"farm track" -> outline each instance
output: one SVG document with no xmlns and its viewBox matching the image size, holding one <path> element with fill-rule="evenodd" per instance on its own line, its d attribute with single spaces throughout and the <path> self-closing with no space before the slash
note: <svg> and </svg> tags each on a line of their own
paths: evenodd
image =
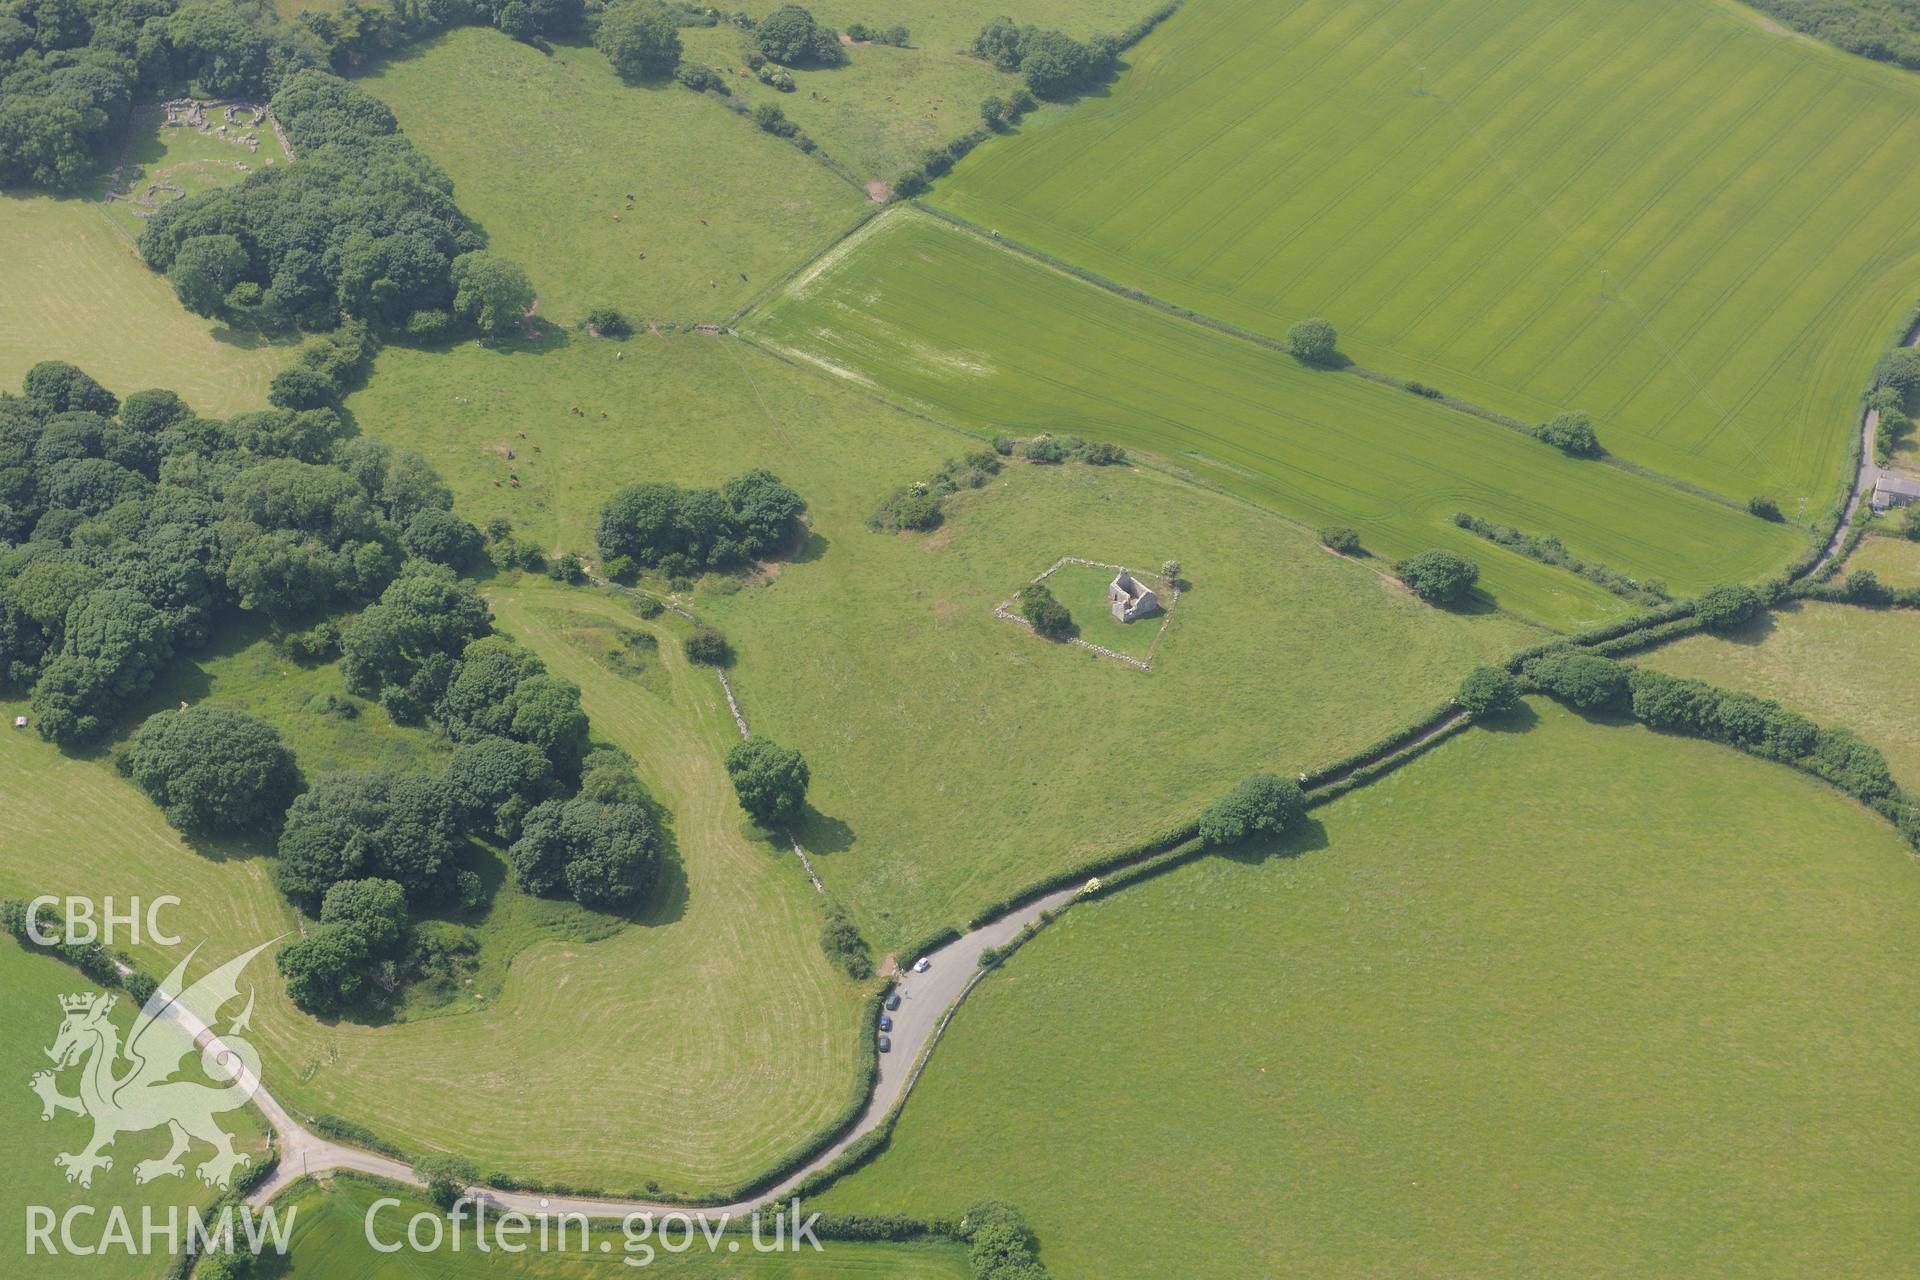
<svg viewBox="0 0 1920 1280">
<path fill-rule="evenodd" d="M 1847 544 L 1861 506 L 1883 472 L 1876 462 L 1874 446 L 1878 428 L 1878 410 L 1868 407 L 1862 414 L 1859 464 L 1854 485 L 1844 514 L 1827 546 L 1809 571 L 1809 576 L 1816 574 L 1836 557 Z M 1902 345 L 1908 349 L 1920 347 L 1920 321 L 1904 337 Z"/>
<path fill-rule="evenodd" d="M 988 971 L 978 963 L 984 950 L 1001 945 L 1050 912 L 1071 904 L 1077 890 L 1069 888 L 1038 897 L 932 952 L 929 972 L 903 976 L 903 1008 L 896 1014 L 895 1053 L 882 1058 L 880 1072 L 864 1112 L 838 1140 L 806 1165 L 753 1198 L 711 1208 L 744 1213 L 765 1200 L 783 1195 L 832 1163 L 854 1143 L 884 1123 L 905 1098 L 958 1005 Z M 344 1168 L 413 1183 L 410 1167 L 399 1161 L 321 1138 L 306 1130 L 263 1089 L 255 1096 L 281 1136 L 281 1167 L 248 1198 L 263 1203 L 306 1174 Z M 598 1215 L 643 1211 L 665 1212 L 684 1206 L 663 1202 L 486 1191 L 482 1198 L 505 1209 Z M 1814 569 L 1828 564 L 1845 544 L 1861 505 L 1881 471 L 1872 460 L 1877 414 L 1868 409 L 1862 416 L 1862 453 L 1847 511 Z M 1321 779 L 1321 786 L 1337 783 L 1362 770 L 1407 757 L 1462 726 L 1464 711 L 1439 719 L 1395 743 L 1376 760 L 1355 764 Z M 1278 341 L 1069 267 L 1071 273 L 1132 300 L 1270 348 L 1280 347 Z M 1726 502 L 1693 485 L 1656 471 L 1608 459 L 1642 477 Z M 994 235 L 1002 247 L 1054 266 L 1064 266 L 1042 252 Z M 938 210 L 928 210 L 984 238 L 982 229 Z M 736 320 L 784 285 L 781 280 L 743 308 Z M 1467 406 L 1460 409 L 1499 424 L 1505 416 Z M 1711 312 L 1696 318 L 1683 337 L 1688 339 L 1713 316 Z M 1657 370 L 1631 391 L 1630 400 L 1655 381 Z M 1719 291 L 1729 302 L 1744 277 Z M 1905 339 L 1906 346 L 1920 345 L 1920 327 Z M 212 1034 L 202 1025 L 194 1029 L 196 1036 Z M 845 234 L 864 226 L 864 218 Z"/>
</svg>

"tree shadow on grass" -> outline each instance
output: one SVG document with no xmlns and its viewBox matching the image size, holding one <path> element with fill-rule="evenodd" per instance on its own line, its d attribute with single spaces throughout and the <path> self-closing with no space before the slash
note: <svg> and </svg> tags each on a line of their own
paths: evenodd
<svg viewBox="0 0 1920 1280">
<path fill-rule="evenodd" d="M 260 330 L 239 328 L 224 324 L 216 324 L 209 332 L 213 340 L 225 346 L 241 350 L 257 350 L 271 348 L 296 348 L 304 341 L 305 335 L 296 330 L 282 333 L 271 333 Z"/>
<path fill-rule="evenodd" d="M 658 868 L 652 888 L 638 903 L 623 909 L 597 909 L 596 913 L 636 926 L 655 927 L 674 924 L 684 918 L 690 898 L 690 887 L 670 815 L 654 802 L 647 806 L 653 817 L 659 840 Z"/>
<path fill-rule="evenodd" d="M 798 564 L 813 563 L 822 559 L 831 545 L 831 541 L 822 534 L 810 527 L 804 530 L 804 534 L 783 550 L 783 558 L 792 563 Z"/>
<path fill-rule="evenodd" d="M 1439 604 L 1432 606 L 1446 613 L 1471 617 L 1484 616 L 1498 613 L 1500 609 L 1496 599 L 1489 593 L 1480 588 L 1475 588 L 1464 597 L 1449 603 Z"/>
<path fill-rule="evenodd" d="M 1212 852 L 1228 860 L 1250 865 L 1260 864 L 1274 859 L 1291 859 L 1330 848 L 1330 842 L 1324 824 L 1310 814 L 1294 828 L 1278 836 L 1260 836 Z"/>
<path fill-rule="evenodd" d="M 822 813 L 809 804 L 806 809 L 806 814 L 795 835 L 803 846 L 812 854 L 829 854 L 841 852 L 851 848 L 854 838 L 853 830 L 845 821 Z"/>
<path fill-rule="evenodd" d="M 1475 726 L 1495 733 L 1508 734 L 1526 733 L 1539 725 L 1541 717 L 1529 703 L 1523 700 L 1513 710 L 1503 714 L 1479 718 L 1474 721 Z"/>
<path fill-rule="evenodd" d="M 275 849 L 280 825 L 276 823 L 273 828 L 232 835 L 212 836 L 181 833 L 182 842 L 200 856 L 211 862 L 219 863 L 272 857 Z"/>
<path fill-rule="evenodd" d="M 1777 628 L 1773 610 L 1763 610 L 1746 623 L 1732 631 L 1719 633 L 1720 638 L 1739 646 L 1756 647 L 1765 644 L 1774 634 Z M 1790 601 L 1774 607 L 1780 611 L 1798 614 L 1802 610 L 1799 601 Z"/>
</svg>

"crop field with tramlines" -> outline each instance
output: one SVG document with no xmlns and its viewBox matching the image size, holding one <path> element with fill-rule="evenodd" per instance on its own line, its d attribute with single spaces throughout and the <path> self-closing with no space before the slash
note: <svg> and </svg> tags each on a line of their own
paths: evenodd
<svg viewBox="0 0 1920 1280">
<path fill-rule="evenodd" d="M 1593 460 L 1571 460 L 1511 429 L 1351 375 L 1306 368 L 1287 355 L 1126 300 L 928 215 L 904 210 L 882 216 L 746 318 L 741 332 L 756 342 L 891 399 L 986 434 L 1076 433 L 1152 450 L 1169 465 L 1311 526 L 1347 523 L 1360 529 L 1364 545 L 1389 561 L 1439 545 L 1480 559 L 1483 585 L 1494 603 L 1546 624 L 1576 629 L 1627 612 L 1629 605 L 1570 573 L 1495 548 L 1452 525 L 1460 510 L 1559 538 L 1581 555 L 1683 592 L 1767 572 L 1799 549 L 1801 535 L 1693 493 Z"/>
<path fill-rule="evenodd" d="M 1614 452 L 1738 499 L 1770 491 L 1789 512 L 1825 506 L 1845 464 L 1845 425 L 1870 353 L 1912 301 L 1920 268 L 1920 173 L 1898 159 L 1920 143 L 1920 86 L 1911 77 L 1773 30 L 1742 6 L 1653 0 L 1216 0 L 1186 6 L 1135 51 L 1121 89 L 974 154 L 931 197 L 939 206 L 1130 286 L 1269 335 L 1310 314 L 1334 321 L 1352 358 L 1530 420 L 1584 408 Z"/>
<path fill-rule="evenodd" d="M 1920 603 L 1920 51 L 1897 0 L 104 0 L 0 0 L 0 1015 L 0 1280 L 611 1280 L 1110 1280 L 1545 1276 L 1918 1276 L 1920 719 L 1910 694 Z M 281 1215 L 267 1236 L 185 1237 L 151 1211 L 220 1205 Z M 772 1207 L 790 1228 L 772 1251 L 748 1222 Z"/>
</svg>

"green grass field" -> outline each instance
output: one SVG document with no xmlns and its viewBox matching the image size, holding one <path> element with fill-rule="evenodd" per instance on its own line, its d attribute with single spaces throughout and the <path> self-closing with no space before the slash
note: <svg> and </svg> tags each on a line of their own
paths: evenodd
<svg viewBox="0 0 1920 1280">
<path fill-rule="evenodd" d="M 126 233 L 137 240 L 146 220 L 136 211 L 154 208 L 141 202 L 151 183 L 169 183 L 182 188 L 189 197 L 210 189 L 233 185 L 243 180 L 249 171 L 289 163 L 276 133 L 265 121 L 256 126 L 227 125 L 227 135 L 164 124 L 164 114 L 156 109 L 140 109 L 130 117 L 124 164 L 141 167 L 140 177 L 128 177 L 129 194 L 106 203 L 107 210 Z M 215 128 L 225 123 L 221 108 L 208 108 L 205 115 Z M 250 132 L 259 138 L 258 151 L 251 151 L 236 139 Z M 104 196 L 110 179 L 103 174 L 98 193 Z M 176 197 L 158 192 L 154 198 L 162 202 Z"/>
<path fill-rule="evenodd" d="M 877 219 L 742 322 L 746 336 L 850 381 L 976 430 L 1026 435 L 1045 430 L 1073 432 L 1157 451 L 1178 468 L 1312 525 L 1350 523 L 1388 561 L 1435 545 L 1459 550 L 1482 564 L 1482 584 L 1500 605 L 1552 625 L 1578 627 L 1625 612 L 1628 606 L 1580 578 L 1492 546 L 1452 526 L 1451 517 L 1462 509 L 1534 532 L 1559 536 L 1575 553 L 1689 593 L 1718 580 L 1754 578 L 1785 561 L 1801 544 L 1799 533 L 1616 468 L 1569 459 L 1512 431 L 1356 377 L 1304 368 L 1290 357 L 1119 298 L 924 214 L 903 210 Z"/>
<path fill-rule="evenodd" d="M 63 359 L 78 364 L 119 395 L 153 386 L 175 389 L 200 412 L 223 415 L 263 406 L 270 378 L 292 359 L 293 346 L 272 344 L 194 316 L 182 308 L 164 277 L 146 267 L 113 213 L 95 201 L 11 193 L 0 197 L 0 261 L 7 263 L 6 290 L 10 305 L 0 308 L 0 388 L 16 392 L 27 369 L 43 359 Z"/>
<path fill-rule="evenodd" d="M 383 1256 L 369 1246 L 366 1233 L 369 1211 L 374 1211 L 374 1229 L 384 1244 L 402 1238 L 413 1214 L 433 1211 L 416 1199 L 374 1210 L 376 1201 L 391 1194 L 382 1187 L 345 1177 L 324 1189 L 308 1186 L 287 1201 L 297 1215 L 287 1280 L 477 1280 L 481 1277 L 510 1277 L 516 1280 L 576 1280 L 613 1275 L 662 1275 L 684 1280 L 968 1280 L 973 1275 L 962 1246 L 944 1243 L 912 1244 L 823 1242 L 822 1250 L 755 1254 L 750 1237 L 729 1237 L 713 1255 L 696 1229 L 694 1249 L 676 1255 L 643 1238 L 630 1245 L 618 1223 L 589 1239 L 590 1250 L 530 1250 L 517 1256 L 477 1251 L 469 1227 L 462 1250 L 453 1250 L 450 1235 L 443 1250 L 426 1254 L 407 1251 Z M 612 1258 L 598 1252 L 598 1240 L 612 1244 Z M 675 1223 L 671 1238 L 678 1245 L 681 1230 Z M 620 1265 L 630 1257 L 639 1265 Z"/>
<path fill-rule="evenodd" d="M 1105 596 L 1115 575 L 1112 570 L 1072 564 L 1062 567 L 1047 578 L 1045 585 L 1069 611 L 1078 629 L 1078 638 L 1127 655 L 1145 660 L 1149 658 L 1161 634 L 1163 621 L 1171 626 L 1171 618 L 1158 615 L 1123 624 L 1113 618 Z M 1136 574 L 1166 599 L 1166 589 L 1156 573 L 1143 565 Z"/>
<path fill-rule="evenodd" d="M 748 73 L 742 55 L 750 36 L 730 24 L 682 29 L 686 60 L 703 63 L 723 73 L 733 94 L 753 103 L 774 102 L 833 157 L 869 181 L 890 183 L 921 160 L 924 153 L 980 126 L 979 102 L 990 94 L 1006 97 L 1020 82 L 1016 75 L 1000 72 L 968 53 L 978 29 L 1004 8 L 993 4 L 952 5 L 933 0 L 829 0 L 809 6 L 818 20 L 843 31 L 854 21 L 873 27 L 907 26 L 912 36 L 906 49 L 874 43 L 847 46 L 848 64 L 832 69 L 794 69 L 795 91 L 780 94 Z M 1065 30 L 1078 37 L 1124 28 L 1150 8 L 1149 0 L 1036 0 L 1019 6 L 1018 21 Z"/>
<path fill-rule="evenodd" d="M 1700 633 L 1634 659 L 1642 665 L 1771 698 L 1824 724 L 1845 725 L 1882 751 L 1896 780 L 1906 788 L 1920 790 L 1920 723 L 1907 699 L 1920 657 L 1920 616 L 1911 611 L 1870 609 L 1808 602 L 1772 612 L 1741 631 L 1723 638 Z"/>
<path fill-rule="evenodd" d="M 1870 536 L 1862 541 L 1846 561 L 1846 571 L 1870 570 L 1885 584 L 1898 588 L 1920 587 L 1920 543 L 1900 537 Z"/>
<path fill-rule="evenodd" d="M 622 83 L 601 54 L 589 47 L 565 46 L 548 55 L 487 28 L 459 28 L 400 53 L 359 80 L 390 105 L 410 139 L 453 178 L 460 207 L 485 229 L 492 247 L 526 267 L 540 296 L 540 314 L 572 326 L 598 305 L 618 306 L 632 321 L 719 322 L 852 225 L 865 206 L 864 195 L 816 162 L 716 102 L 669 82 L 642 87 Z"/>
<path fill-rule="evenodd" d="M 168 1206 L 207 1208 L 215 1195 L 198 1181 L 193 1167 L 213 1154 L 211 1148 L 199 1143 L 188 1153 L 184 1176 L 157 1179 L 142 1186 L 134 1181 L 134 1164 L 164 1155 L 169 1145 L 163 1129 L 122 1135 L 112 1146 L 113 1168 L 96 1173 L 91 1189 L 69 1184 L 54 1162 L 55 1153 L 80 1151 L 93 1132 L 90 1120 L 63 1112 L 43 1122 L 39 1097 L 27 1087 L 31 1076 L 50 1065 L 42 1050 L 53 1044 L 62 1022 L 60 996 L 98 988 L 74 969 L 51 958 L 31 954 L 8 937 L 0 938 L 0 1013 L 9 1032 L 0 1059 L 0 1131 L 9 1156 L 0 1165 L 0 1249 L 7 1256 L 6 1275 L 24 1280 L 65 1280 L 69 1277 L 154 1280 L 171 1258 L 132 1256 L 120 1250 L 89 1257 L 28 1251 L 28 1206 L 42 1206 L 61 1216 L 77 1205 L 97 1206 L 94 1218 L 76 1218 L 75 1237 L 83 1246 L 99 1242 L 112 1206 L 123 1206 L 137 1232 L 143 1207 L 164 1216 Z M 258 1158 L 265 1150 L 265 1130 L 255 1113 L 244 1110 L 219 1115 L 220 1126 L 236 1138 L 235 1147 Z M 111 1018 L 124 1034 L 132 1022 L 134 1010 L 122 994 Z M 77 1072 L 67 1071 L 59 1079 L 62 1093 L 75 1093 Z"/>
<path fill-rule="evenodd" d="M 1589 410 L 1612 451 L 1738 499 L 1771 491 L 1786 511 L 1824 509 L 1835 497 L 1858 393 L 1887 332 L 1912 303 L 1920 262 L 1920 173 L 1889 161 L 1920 142 L 1920 79 L 1769 30 L 1733 5 L 1557 0 L 1212 0 L 1189 4 L 1132 52 L 1133 69 L 1105 96 L 978 151 L 935 189 L 935 203 L 1131 286 L 1272 335 L 1308 314 L 1332 320 L 1350 357 L 1535 421 L 1567 407 Z"/>
<path fill-rule="evenodd" d="M 576 649 L 540 613 L 556 608 L 600 613 L 626 627 L 643 625 L 619 602 L 542 585 L 491 589 L 501 627 L 540 653 L 553 671 L 580 682 L 597 737 L 624 747 L 639 761 L 642 780 L 672 814 L 673 855 L 660 897 L 636 925 L 592 944 L 568 940 L 565 925 L 506 903 L 495 948 L 515 957 L 498 996 L 470 1012 L 383 1026 L 319 1023 L 291 1009 L 276 978 L 264 979 L 256 1024 L 267 1083 L 289 1107 L 347 1115 L 408 1148 L 455 1148 L 487 1167 L 630 1190 L 653 1178 L 670 1191 L 713 1192 L 761 1171 L 823 1127 L 853 1098 L 859 992 L 829 967 L 818 945 L 819 904 L 791 855 L 766 844 L 745 825 L 719 765 L 735 731 L 710 674 L 686 666 L 675 645 L 662 646 L 666 693 L 610 668 L 601 649 Z M 147 799 L 102 762 L 63 758 L 28 732 L 0 737 L 0 897 L 47 893 L 179 895 L 178 933 L 235 951 L 298 928 L 261 858 L 186 848 Z M 241 698 L 270 715 L 278 705 L 244 675 L 226 683 L 265 701 Z M 150 947 L 133 951 L 145 968 L 163 970 L 170 957 Z M 776 973 L 778 1000 L 765 998 Z"/>
<path fill-rule="evenodd" d="M 636 339 L 617 363 L 602 344 L 577 341 L 546 351 L 462 348 L 439 356 L 389 349 L 350 406 L 365 430 L 426 453 L 451 481 L 469 518 L 508 515 L 544 545 L 586 550 L 602 496 L 643 478 L 712 485 L 753 465 L 770 465 L 808 500 L 812 537 L 800 556 L 747 583 L 712 578 L 689 603 L 728 633 L 740 655 L 732 675 L 753 730 L 802 750 L 811 762 L 813 815 L 800 833 L 823 877 L 882 952 L 1059 870 L 1189 818 L 1254 767 L 1300 772 L 1371 742 L 1447 698 L 1466 669 L 1536 640 L 1540 633 L 1504 614 L 1436 612 L 1356 563 L 1326 555 L 1298 528 L 1252 505 L 1146 468 L 1012 465 L 985 488 L 958 496 L 946 525 L 929 535 L 875 535 L 863 523 L 882 496 L 980 443 L 889 409 L 852 388 L 728 339 L 689 336 Z M 1148 674 L 1076 648 L 1049 645 L 992 615 L 992 607 L 1063 555 L 1153 568 L 1178 558 L 1189 582 Z M 514 468 L 523 486 L 493 485 Z"/>
<path fill-rule="evenodd" d="M 1920 1087 L 1920 969 L 1912 925 L 1920 904 L 1920 870 L 1892 828 L 1822 783 L 1710 744 L 1585 723 L 1542 702 L 1527 732 L 1475 732 L 1329 807 L 1283 848 L 1212 857 L 1068 914 L 991 976 L 962 1008 L 907 1106 L 887 1152 L 819 1200 L 834 1209 L 953 1212 L 987 1192 L 1023 1206 L 1058 1277 L 1910 1274 Z"/>
</svg>

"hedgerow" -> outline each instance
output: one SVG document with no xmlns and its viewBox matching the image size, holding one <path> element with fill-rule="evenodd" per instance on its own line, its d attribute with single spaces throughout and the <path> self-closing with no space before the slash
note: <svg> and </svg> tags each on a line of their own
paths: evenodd
<svg viewBox="0 0 1920 1280">
<path fill-rule="evenodd" d="M 1663 583 L 1640 581 L 1596 562 L 1586 561 L 1570 553 L 1556 537 L 1535 535 L 1464 512 L 1457 512 L 1453 518 L 1454 525 L 1534 560 L 1565 569 L 1594 583 L 1614 594 L 1644 604 L 1663 603 L 1671 599 Z"/>
</svg>

